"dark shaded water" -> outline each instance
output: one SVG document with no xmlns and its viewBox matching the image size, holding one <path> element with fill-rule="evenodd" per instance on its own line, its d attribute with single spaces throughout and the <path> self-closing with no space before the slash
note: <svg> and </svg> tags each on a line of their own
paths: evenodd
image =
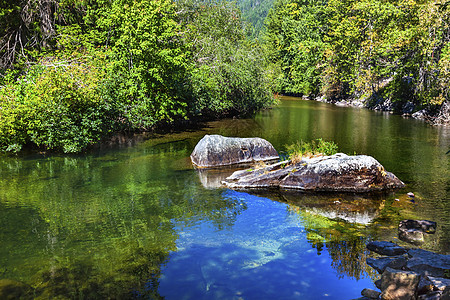
<svg viewBox="0 0 450 300">
<path fill-rule="evenodd" d="M 437 233 L 426 237 L 424 248 L 448 254 L 450 250 L 450 166 L 450 129 L 431 127 L 421 122 L 362 109 L 342 108 L 326 104 L 285 98 L 277 108 L 259 113 L 254 119 L 226 120 L 208 123 L 201 130 L 120 140 L 121 144 L 78 156 L 54 156 L 32 155 L 0 158 L 0 298 L 5 286 L 22 282 L 32 287 L 19 287 L 24 297 L 45 298 L 90 298 L 241 299 L 356 299 L 364 287 L 373 287 L 372 281 L 377 275 L 365 263 L 366 256 L 365 243 L 373 238 L 398 241 L 396 229 L 399 221 L 406 218 L 429 219 L 439 222 Z M 372 155 L 407 184 L 404 190 L 382 195 L 342 195 L 278 194 L 256 195 L 214 187 L 224 174 L 215 171 L 198 173 L 190 166 L 189 155 L 202 135 L 211 133 L 241 137 L 258 136 L 267 139 L 281 152 L 288 143 L 319 138 L 335 141 L 342 152 Z M 405 194 L 410 191 L 416 193 L 416 203 L 411 203 Z"/>
</svg>

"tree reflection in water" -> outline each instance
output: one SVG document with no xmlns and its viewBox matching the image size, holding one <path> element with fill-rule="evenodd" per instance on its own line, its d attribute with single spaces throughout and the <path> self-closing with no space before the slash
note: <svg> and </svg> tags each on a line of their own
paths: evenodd
<svg viewBox="0 0 450 300">
<path fill-rule="evenodd" d="M 321 255 L 326 246 L 327 252 L 332 260 L 331 266 L 337 271 L 339 278 L 346 276 L 359 280 L 368 277 L 375 278 L 377 274 L 366 262 L 369 252 L 366 248 L 366 244 L 371 237 L 370 227 L 369 224 L 379 215 L 380 211 L 383 207 L 382 195 L 347 195 L 339 194 L 317 195 L 308 194 L 300 195 L 295 195 L 291 193 L 281 195 L 282 200 L 288 202 L 289 210 L 293 213 L 297 214 L 305 226 L 307 240 L 317 251 L 317 255 Z"/>
</svg>

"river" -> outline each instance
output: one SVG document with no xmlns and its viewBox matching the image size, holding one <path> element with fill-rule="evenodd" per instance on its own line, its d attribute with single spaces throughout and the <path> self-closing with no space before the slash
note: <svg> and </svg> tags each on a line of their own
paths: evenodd
<svg viewBox="0 0 450 300">
<path fill-rule="evenodd" d="M 364 263 L 368 253 L 364 244 L 370 240 L 390 240 L 407 246 L 396 237 L 399 220 L 410 218 L 437 221 L 437 234 L 426 236 L 423 248 L 446 254 L 450 254 L 450 153 L 450 128 L 432 127 L 422 122 L 389 114 L 356 108 L 346 108 L 283 96 L 279 106 L 259 113 L 252 119 L 228 119 L 206 123 L 200 128 L 166 134 L 140 135 L 132 138 L 118 137 L 111 142 L 82 155 L 24 154 L 0 157 L 0 294 L 11 281 L 28 294 L 21 294 L 25 298 L 46 298 L 124 299 L 128 298 L 157 299 L 345 299 L 359 298 L 362 288 L 374 288 L 373 281 L 379 275 Z M 399 191 L 375 195 L 278 193 L 256 195 L 217 187 L 217 182 L 223 174 L 219 172 L 197 172 L 191 166 L 189 156 L 196 144 L 205 134 L 246 137 L 258 136 L 269 140 L 281 154 L 287 145 L 299 140 L 309 141 L 318 138 L 335 141 L 341 152 L 371 155 L 407 184 Z M 413 192 L 416 196 L 412 203 L 406 192 Z M 33 288 L 29 290 L 19 281 Z"/>
</svg>

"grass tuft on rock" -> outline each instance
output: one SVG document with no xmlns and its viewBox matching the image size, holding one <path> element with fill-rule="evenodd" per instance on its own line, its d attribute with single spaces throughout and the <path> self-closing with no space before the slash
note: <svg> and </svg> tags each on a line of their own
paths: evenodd
<svg viewBox="0 0 450 300">
<path fill-rule="evenodd" d="M 293 144 L 285 146 L 287 151 L 288 156 L 292 163 L 296 163 L 301 161 L 303 157 L 309 157 L 307 158 L 319 156 L 332 155 L 337 153 L 338 147 L 333 141 L 325 141 L 320 138 L 309 142 L 305 142 L 301 140 Z"/>
</svg>

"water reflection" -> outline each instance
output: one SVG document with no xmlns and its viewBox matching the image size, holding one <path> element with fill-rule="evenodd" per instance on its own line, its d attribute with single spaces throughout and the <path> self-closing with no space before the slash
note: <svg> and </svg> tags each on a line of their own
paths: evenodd
<svg viewBox="0 0 450 300">
<path fill-rule="evenodd" d="M 223 197 L 242 200 L 247 206 L 231 229 L 218 232 L 206 226 L 186 228 L 177 241 L 177 251 L 171 254 L 169 263 L 164 266 L 160 284 L 160 292 L 168 299 L 209 299 L 213 298 L 238 299 L 325 299 L 329 297 L 336 299 L 349 299 L 358 295 L 363 285 L 372 286 L 370 278 L 366 271 L 364 250 L 365 239 L 355 238 L 353 242 L 341 243 L 343 238 L 347 239 L 355 234 L 342 229 L 348 224 L 344 221 L 339 229 L 334 226 L 324 226 L 321 219 L 313 218 L 307 219 L 296 211 L 294 205 L 278 202 L 265 197 L 255 196 L 247 193 L 224 190 Z M 330 235 L 334 238 L 323 242 L 322 246 L 315 240 L 310 240 L 309 233 L 315 231 L 324 234 L 332 229 L 344 232 L 347 237 Z M 320 256 L 314 248 L 322 247 Z M 335 281 L 336 271 L 340 280 Z"/>
<path fill-rule="evenodd" d="M 265 197 L 278 201 L 287 203 L 289 211 L 300 219 L 305 229 L 308 242 L 316 251 L 319 256 L 325 250 L 332 260 L 331 265 L 341 279 L 345 276 L 359 280 L 368 276 L 374 278 L 376 274 L 366 263 L 369 252 L 366 248 L 366 243 L 375 236 L 370 225 L 380 216 L 383 209 L 387 193 L 362 194 L 340 193 L 324 193 L 320 194 L 308 193 L 295 193 L 291 191 L 283 191 L 276 193 L 264 193 Z"/>
<path fill-rule="evenodd" d="M 429 219 L 438 222 L 437 232 L 422 247 L 448 254 L 450 237 L 449 205 L 450 179 L 449 131 L 398 117 L 350 108 L 338 108 L 321 103 L 302 101 L 283 101 L 278 108 L 260 113 L 253 119 L 224 120 L 209 123 L 199 130 L 142 136 L 140 140 L 124 138 L 117 139 L 120 146 L 107 146 L 83 155 L 60 156 L 26 155 L 0 158 L 0 285 L 7 279 L 24 282 L 35 288 L 36 296 L 70 298 L 128 298 L 133 297 L 177 299 L 184 298 L 246 298 L 349 299 L 358 297 L 362 288 L 371 287 L 371 271 L 365 264 L 365 242 L 369 239 L 396 240 L 398 221 L 405 219 Z M 279 150 L 299 139 L 308 140 L 319 138 L 335 141 L 343 152 L 372 155 L 407 184 L 407 189 L 379 196 L 290 194 L 262 195 L 258 196 L 217 188 L 221 174 L 197 173 L 190 164 L 189 156 L 195 145 L 206 134 L 247 137 L 259 136 L 268 140 Z M 411 203 L 406 195 L 409 190 L 416 194 L 416 203 Z"/>
<path fill-rule="evenodd" d="M 7 159 L 0 161 L 2 176 L 0 183 L 0 220 L 1 224 L 0 239 L 2 243 L 0 254 L 1 278 L 12 278 L 26 282 L 35 288 L 35 295 L 42 298 L 67 297 L 107 298 L 113 295 L 120 299 L 132 297 L 131 290 L 137 295 L 157 295 L 160 268 L 167 260 L 168 254 L 176 249 L 177 229 L 173 226 L 192 226 L 207 219 L 216 230 L 231 227 L 236 218 L 245 207 L 233 199 L 223 200 L 219 191 L 205 191 L 198 186 L 196 174 L 189 170 L 173 170 L 173 160 L 167 159 L 163 151 L 157 155 L 141 153 L 116 153 L 112 156 L 89 157 L 56 157 L 31 160 Z"/>
</svg>

